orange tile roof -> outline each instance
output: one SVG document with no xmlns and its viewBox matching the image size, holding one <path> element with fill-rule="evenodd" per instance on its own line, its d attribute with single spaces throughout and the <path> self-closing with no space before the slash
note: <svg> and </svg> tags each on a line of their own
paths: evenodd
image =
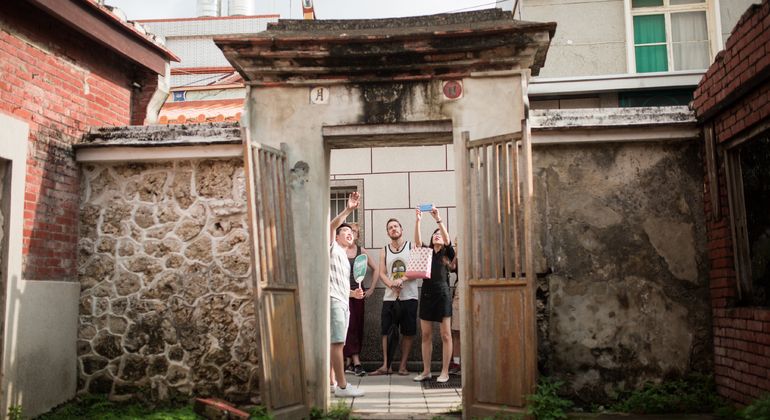
<svg viewBox="0 0 770 420">
<path fill-rule="evenodd" d="M 244 105 L 244 98 L 237 99 L 205 100 L 194 101 L 166 102 L 161 109 L 158 122 L 164 124 L 200 123 L 209 122 L 236 122 L 240 120 Z"/>
</svg>

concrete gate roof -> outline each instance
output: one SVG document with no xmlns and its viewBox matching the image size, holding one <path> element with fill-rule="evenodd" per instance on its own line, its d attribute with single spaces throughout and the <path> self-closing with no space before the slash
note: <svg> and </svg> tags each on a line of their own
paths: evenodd
<svg viewBox="0 0 770 420">
<path fill-rule="evenodd" d="M 268 30 L 254 35 L 221 37 L 214 40 L 223 51 L 225 56 L 250 85 L 273 85 L 342 82 L 368 82 L 402 80 L 425 80 L 439 77 L 444 79 L 465 77 L 473 72 L 494 71 L 531 68 L 533 75 L 537 75 L 544 64 L 547 51 L 556 28 L 556 22 L 544 23 L 514 20 L 511 13 L 496 8 L 481 11 L 402 18 L 357 20 L 284 20 L 268 25 Z"/>
</svg>

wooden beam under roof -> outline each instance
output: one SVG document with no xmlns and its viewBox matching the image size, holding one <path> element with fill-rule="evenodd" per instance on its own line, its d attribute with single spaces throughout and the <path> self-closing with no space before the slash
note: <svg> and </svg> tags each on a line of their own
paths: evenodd
<svg viewBox="0 0 770 420">
<path fill-rule="evenodd" d="M 331 21 L 280 21 L 269 26 L 267 31 L 247 37 L 235 36 L 216 38 L 215 42 L 249 85 L 301 84 L 307 82 L 369 82 L 393 80 L 421 80 L 440 77 L 463 77 L 475 72 L 510 70 L 520 68 L 530 68 L 535 75 L 544 64 L 545 56 L 555 29 L 555 23 L 526 22 L 513 20 L 511 14 L 494 9 L 486 11 L 391 19 Z"/>
</svg>

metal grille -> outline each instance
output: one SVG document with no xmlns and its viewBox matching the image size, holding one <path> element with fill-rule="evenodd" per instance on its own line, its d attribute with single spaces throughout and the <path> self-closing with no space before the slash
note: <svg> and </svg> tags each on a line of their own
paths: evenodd
<svg viewBox="0 0 770 420">
<path fill-rule="evenodd" d="M 336 216 L 346 208 L 348 198 L 349 194 L 358 190 L 354 187 L 332 187 L 330 193 L 330 213 L 331 217 Z M 345 221 L 347 223 L 360 223 L 360 205 L 359 208 L 352 212 Z"/>
<path fill-rule="evenodd" d="M 421 381 L 422 389 L 461 389 L 462 385 L 461 376 L 459 375 L 450 375 L 448 381 L 444 383 L 437 382 L 435 377 L 429 380 Z"/>
</svg>

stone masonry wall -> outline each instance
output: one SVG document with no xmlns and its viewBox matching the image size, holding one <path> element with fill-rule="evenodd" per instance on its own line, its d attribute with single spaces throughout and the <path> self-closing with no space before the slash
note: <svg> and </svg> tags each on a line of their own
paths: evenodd
<svg viewBox="0 0 770 420">
<path fill-rule="evenodd" d="M 194 394 L 220 396 L 234 402 L 247 402 L 258 394 L 257 349 L 254 310 L 250 285 L 250 265 L 244 177 L 241 160 L 199 160 L 155 164 L 143 163 L 85 165 L 82 172 L 78 274 L 81 285 L 80 324 L 78 347 L 79 390 L 83 392 L 106 393 L 119 400 L 140 394 L 157 400 Z"/>
</svg>

